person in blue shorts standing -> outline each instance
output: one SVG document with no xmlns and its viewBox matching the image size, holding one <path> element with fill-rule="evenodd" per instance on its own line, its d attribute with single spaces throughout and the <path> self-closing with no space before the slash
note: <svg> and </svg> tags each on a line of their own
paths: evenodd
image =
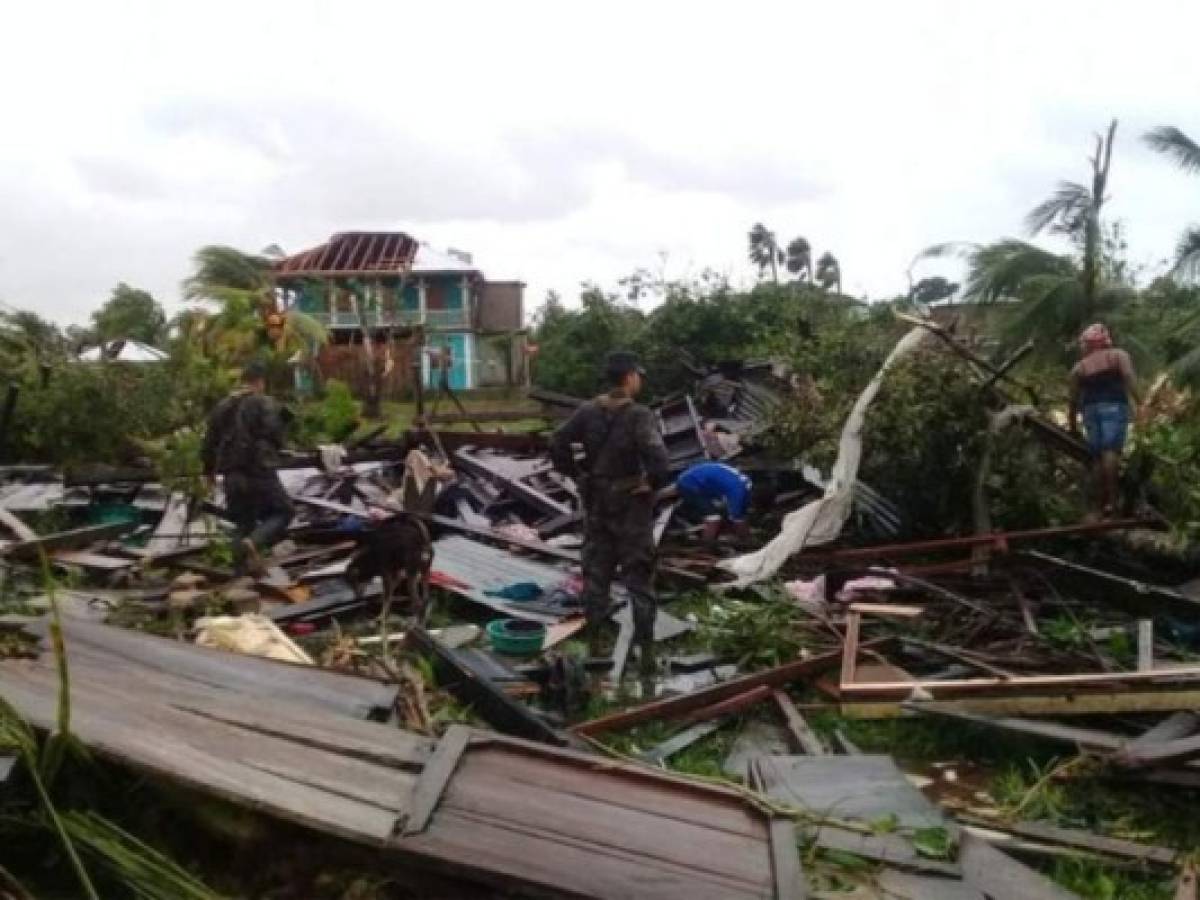
<svg viewBox="0 0 1200 900">
<path fill-rule="evenodd" d="M 1139 403 L 1135 372 L 1128 353 L 1113 346 L 1112 338 L 1105 325 L 1097 323 L 1084 330 L 1079 339 L 1082 358 L 1072 369 L 1069 414 L 1071 432 L 1078 434 L 1081 415 L 1093 463 L 1098 503 L 1102 517 L 1114 515 L 1118 498 L 1119 468 L 1131 418 L 1130 407 Z"/>
</svg>

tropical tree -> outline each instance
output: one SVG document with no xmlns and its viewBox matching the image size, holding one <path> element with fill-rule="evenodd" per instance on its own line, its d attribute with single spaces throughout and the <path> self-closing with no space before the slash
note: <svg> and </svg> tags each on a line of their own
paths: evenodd
<svg viewBox="0 0 1200 900">
<path fill-rule="evenodd" d="M 911 287 L 909 294 L 909 300 L 925 304 L 934 303 L 948 298 L 954 295 L 959 289 L 959 284 L 940 276 L 923 278 Z"/>
<path fill-rule="evenodd" d="M 238 365 L 262 350 L 270 350 L 279 364 L 299 356 L 310 365 L 315 349 L 329 339 L 326 329 L 312 317 L 293 308 L 280 309 L 273 287 L 270 261 L 264 257 L 247 254 L 227 246 L 212 245 L 201 248 L 193 257 L 194 271 L 183 283 L 185 298 L 216 306 L 216 311 L 210 314 L 202 308 L 187 310 L 175 319 L 173 326 L 190 347 L 227 365 Z"/>
<path fill-rule="evenodd" d="M 1104 203 L 1117 123 L 1115 119 L 1111 122 L 1106 136 L 1096 135 L 1096 150 L 1089 160 L 1092 168 L 1092 178 L 1090 187 L 1074 182 L 1062 181 L 1054 193 L 1031 211 L 1026 218 L 1026 224 L 1031 237 L 1048 231 L 1066 236 L 1080 249 L 1082 256 L 1081 280 L 1084 311 L 1089 312 L 1095 308 L 1099 286 L 1101 245 L 1101 214 Z"/>
<path fill-rule="evenodd" d="M 10 378 L 28 376 L 64 359 L 67 353 L 67 343 L 59 327 L 31 311 L 11 309 L 0 313 L 0 374 Z"/>
<path fill-rule="evenodd" d="M 826 290 L 834 290 L 840 294 L 842 289 L 840 266 L 839 262 L 833 254 L 827 251 L 817 260 L 815 275 L 816 282 Z"/>
<path fill-rule="evenodd" d="M 1009 321 L 1010 336 L 1019 342 L 1032 338 L 1044 347 L 1062 347 L 1064 341 L 1101 314 L 1112 314 L 1124 304 L 1131 292 L 1127 285 L 1117 282 L 1104 283 L 1102 214 L 1117 122 L 1113 120 L 1105 135 L 1096 135 L 1095 153 L 1090 157 L 1092 172 L 1091 186 L 1062 181 L 1052 195 L 1028 213 L 1025 224 L 1032 237 L 1048 232 L 1066 237 L 1073 246 L 1073 253 L 1058 254 L 1021 239 L 1007 238 L 986 245 L 955 243 L 937 245 L 926 250 L 922 256 L 962 255 L 968 262 L 968 275 L 962 297 L 969 302 L 1014 302 L 1013 313 Z"/>
<path fill-rule="evenodd" d="M 812 267 L 812 254 L 810 242 L 804 236 L 798 236 L 788 243 L 786 250 L 786 269 L 802 281 L 811 281 L 813 276 Z"/>
<path fill-rule="evenodd" d="M 263 294 L 270 289 L 270 261 L 264 257 L 244 253 L 234 248 L 220 245 L 210 245 L 198 249 L 193 258 L 194 271 L 183 283 L 185 299 L 221 303 L 227 298 L 237 293 L 255 295 L 255 300 L 261 300 Z"/>
<path fill-rule="evenodd" d="M 1200 174 L 1200 146 L 1176 126 L 1160 126 L 1147 133 L 1143 138 L 1153 149 L 1172 158 L 1185 173 Z M 1200 278 L 1200 226 L 1194 225 L 1185 230 L 1176 247 L 1173 274 L 1191 278 Z"/>
<path fill-rule="evenodd" d="M 162 307 L 149 292 L 134 288 L 122 282 L 115 287 L 106 303 L 92 314 L 93 334 L 100 343 L 118 339 L 130 339 L 157 346 L 165 337 L 166 327 L 166 316 Z"/>
<path fill-rule="evenodd" d="M 759 222 L 752 227 L 748 234 L 749 250 L 749 259 L 758 269 L 760 278 L 770 269 L 773 282 L 778 283 L 778 265 L 785 261 L 785 256 L 778 244 L 775 234 L 767 228 L 763 223 Z"/>
</svg>

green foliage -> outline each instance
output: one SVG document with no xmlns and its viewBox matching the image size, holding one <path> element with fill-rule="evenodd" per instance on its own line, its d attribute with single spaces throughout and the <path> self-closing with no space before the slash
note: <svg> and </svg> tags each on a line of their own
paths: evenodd
<svg viewBox="0 0 1200 900">
<path fill-rule="evenodd" d="M 95 338 L 101 342 L 119 339 L 130 339 L 153 345 L 159 345 L 165 337 L 166 317 L 162 307 L 149 292 L 134 288 L 122 282 L 115 287 L 106 303 L 92 314 Z"/>
<path fill-rule="evenodd" d="M 68 363 L 52 371 L 44 383 L 36 376 L 24 381 L 14 420 L 10 453 L 21 460 L 66 464 L 96 462 L 119 464 L 136 461 L 145 451 L 139 442 L 156 439 L 203 420 L 208 410 L 224 392 L 226 381 L 213 365 L 199 360 L 174 359 L 160 364 L 141 365 Z"/>
<path fill-rule="evenodd" d="M 314 446 L 321 443 L 342 443 L 358 428 L 361 416 L 361 404 L 355 400 L 349 387 L 345 383 L 331 378 L 325 383 L 323 396 L 317 403 L 305 404 L 294 427 L 298 442 L 305 446 Z"/>
<path fill-rule="evenodd" d="M 1200 535 L 1200 480 L 1196 479 L 1200 466 L 1200 419 L 1197 415 L 1197 405 L 1194 400 L 1188 409 L 1173 422 L 1157 421 L 1142 427 L 1137 432 L 1129 466 L 1130 471 L 1147 473 L 1150 483 L 1150 500 L 1184 537 L 1193 540 Z"/>
<path fill-rule="evenodd" d="M 919 855 L 932 859 L 945 860 L 952 858 L 954 851 L 954 844 L 946 828 L 938 826 L 917 829 L 912 836 L 912 845 Z"/>
<path fill-rule="evenodd" d="M 800 345 L 815 341 L 826 325 L 847 322 L 860 316 L 857 305 L 802 283 L 782 285 L 766 282 L 745 293 L 733 291 L 724 277 L 708 271 L 693 280 L 664 282 L 641 272 L 622 280 L 625 296 L 604 292 L 592 285 L 583 290 L 579 309 L 568 309 L 556 295 L 549 297 L 537 315 L 534 341 L 540 346 L 533 379 L 542 387 L 582 397 L 592 396 L 603 387 L 600 377 L 605 354 L 618 347 L 638 351 L 648 372 L 646 391 L 653 397 L 687 389 L 694 381 L 696 370 L 725 361 L 781 355 L 790 359 Z M 661 301 L 647 314 L 634 304 L 649 295 Z"/>
<path fill-rule="evenodd" d="M 714 603 L 701 625 L 701 636 L 720 658 L 736 661 L 739 667 L 750 669 L 771 667 L 796 658 L 802 647 L 809 643 L 805 620 L 794 604 L 781 597 L 769 601 L 747 602 L 729 599 Z"/>
<path fill-rule="evenodd" d="M 1104 865 L 1098 861 L 1068 857 L 1056 861 L 1051 872 L 1054 881 L 1088 900 L 1170 900 L 1174 895 L 1173 880 L 1155 877 L 1146 873 L 1122 871 Z"/>
</svg>

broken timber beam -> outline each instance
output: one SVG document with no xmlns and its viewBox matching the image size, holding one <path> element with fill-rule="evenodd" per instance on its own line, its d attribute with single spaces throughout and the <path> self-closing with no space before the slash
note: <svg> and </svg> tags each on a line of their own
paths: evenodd
<svg viewBox="0 0 1200 900">
<path fill-rule="evenodd" d="M 785 721 L 789 738 L 797 750 L 812 756 L 828 755 L 828 751 L 821 740 L 811 728 L 786 692 L 776 688 L 772 693 L 772 698 L 779 709 Z"/>
<path fill-rule="evenodd" d="M 1003 544 L 1050 538 L 1100 533 L 1108 531 L 1151 526 L 1157 524 L 1155 520 L 1132 518 L 1118 519 L 1075 525 L 984 534 L 913 542 L 878 545 L 867 547 L 812 551 L 801 551 L 794 559 L 806 561 L 824 561 L 871 560 L 888 557 L 922 554 L 949 550 L 964 549 L 998 543 Z"/>
<path fill-rule="evenodd" d="M 406 632 L 405 642 L 411 647 L 431 657 L 439 686 L 443 686 L 462 702 L 474 708 L 484 720 L 500 731 L 514 736 L 561 746 L 568 743 L 558 732 L 519 703 L 514 701 L 492 683 L 461 663 L 451 651 L 419 625 L 415 625 Z"/>
<path fill-rule="evenodd" d="M 41 536 L 34 540 L 27 540 L 12 544 L 0 551 L 0 555 L 5 555 L 11 558 L 24 559 L 35 557 L 40 553 L 49 553 L 53 551 L 85 547 L 93 543 L 123 536 L 133 531 L 138 527 L 136 523 L 128 522 L 119 522 L 85 527 Z"/>
<path fill-rule="evenodd" d="M 1060 691 L 1098 689 L 1157 682 L 1191 683 L 1200 681 L 1200 666 L 1185 666 L 1146 672 L 1100 673 L 945 680 L 923 680 L 908 682 L 842 683 L 841 692 L 845 698 L 882 699 L 904 700 L 915 690 L 923 691 L 936 699 L 956 696 L 990 694 L 1010 694 L 1016 692 Z"/>
<path fill-rule="evenodd" d="M 1200 708 L 1200 689 L 1160 689 L 1160 690 L 1041 694 L 1009 696 L 975 696 L 946 700 L 920 701 L 922 711 L 956 711 L 992 716 L 1046 716 L 1168 712 Z M 866 700 L 840 703 L 839 711 L 844 717 L 858 719 L 886 719 L 908 714 L 903 699 L 883 702 Z"/>
<path fill-rule="evenodd" d="M 798 659 L 770 669 L 726 681 L 685 695 L 658 700 L 575 725 L 568 730 L 577 735 L 591 736 L 634 726 L 650 721 L 680 718 L 693 711 L 745 693 L 759 686 L 778 687 L 811 675 L 815 675 L 839 664 L 843 651 L 839 649 L 807 659 Z M 865 643 L 862 648 L 878 649 L 891 642 L 887 638 Z"/>
</svg>

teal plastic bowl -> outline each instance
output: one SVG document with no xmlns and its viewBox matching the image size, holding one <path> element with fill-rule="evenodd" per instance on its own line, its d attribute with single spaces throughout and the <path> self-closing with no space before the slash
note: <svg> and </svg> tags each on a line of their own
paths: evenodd
<svg viewBox="0 0 1200 900">
<path fill-rule="evenodd" d="M 486 629 L 493 648 L 498 652 L 515 656 L 527 656 L 536 654 L 541 651 L 546 635 L 546 627 L 541 623 L 517 619 L 497 619 L 488 623 Z"/>
</svg>

